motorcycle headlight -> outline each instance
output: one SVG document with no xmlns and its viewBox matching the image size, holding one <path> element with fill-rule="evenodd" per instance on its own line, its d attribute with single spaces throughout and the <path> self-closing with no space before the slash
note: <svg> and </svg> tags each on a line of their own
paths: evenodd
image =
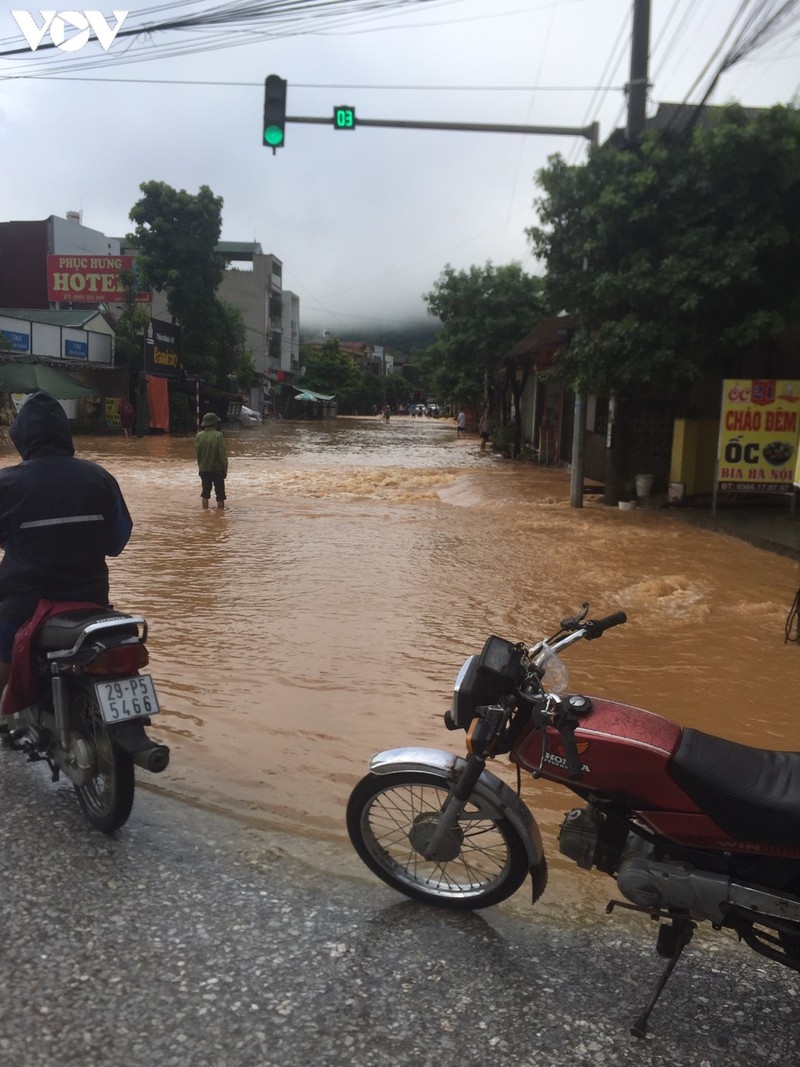
<svg viewBox="0 0 800 1067">
<path fill-rule="evenodd" d="M 455 683 L 451 707 L 445 715 L 445 725 L 450 729 L 468 729 L 479 707 L 493 703 L 505 697 L 514 687 L 518 681 L 525 651 L 524 646 L 491 635 L 487 640 L 481 654 L 468 656 L 461 668 Z"/>
<path fill-rule="evenodd" d="M 451 707 L 445 717 L 448 728 L 467 730 L 474 716 L 475 709 L 479 702 L 477 688 L 479 657 L 471 654 L 464 662 L 455 681 Z"/>
</svg>

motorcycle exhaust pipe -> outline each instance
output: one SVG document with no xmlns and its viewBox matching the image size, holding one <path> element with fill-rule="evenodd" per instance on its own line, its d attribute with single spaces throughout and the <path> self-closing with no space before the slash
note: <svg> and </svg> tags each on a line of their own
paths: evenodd
<svg viewBox="0 0 800 1067">
<path fill-rule="evenodd" d="M 159 773 L 165 770 L 169 763 L 170 753 L 168 746 L 151 741 L 145 732 L 143 723 L 139 720 L 116 725 L 113 729 L 113 742 L 130 753 L 135 765 L 152 773 Z"/>
<path fill-rule="evenodd" d="M 150 748 L 137 752 L 133 753 L 133 760 L 136 765 L 141 768 L 152 773 L 159 773 L 165 770 L 169 764 L 170 754 L 169 748 L 165 745 L 153 744 Z"/>
</svg>

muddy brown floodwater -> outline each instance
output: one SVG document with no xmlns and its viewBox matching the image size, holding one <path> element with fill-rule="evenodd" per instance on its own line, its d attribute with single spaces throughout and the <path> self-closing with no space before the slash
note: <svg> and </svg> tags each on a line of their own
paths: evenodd
<svg viewBox="0 0 800 1067">
<path fill-rule="evenodd" d="M 225 431 L 230 458 L 229 510 L 202 512 L 191 437 L 77 438 L 78 454 L 105 464 L 119 479 L 135 522 L 134 536 L 121 558 L 110 562 L 113 600 L 117 608 L 144 613 L 150 624 L 151 667 L 163 708 L 152 733 L 172 747 L 172 765 L 162 777 L 139 776 L 160 790 L 289 832 L 306 845 L 321 837 L 345 841 L 345 800 L 372 752 L 385 747 L 418 744 L 463 751 L 462 735 L 445 732 L 441 722 L 460 663 L 492 633 L 533 642 L 587 600 L 595 616 L 625 609 L 629 624 L 567 653 L 572 689 L 637 704 L 686 724 L 753 745 L 800 750 L 800 648 L 783 644 L 783 625 L 798 579 L 794 562 L 693 526 L 664 511 L 621 512 L 589 501 L 582 511 L 568 507 L 568 474 L 480 454 L 475 438 L 457 441 L 453 421 L 342 419 L 323 423 L 270 422 L 259 429 Z M 542 825 L 556 879 L 561 865 L 553 837 L 571 798 L 562 788 L 529 781 L 523 791 Z M 2 445 L 0 463 L 14 462 L 12 446 Z"/>
</svg>

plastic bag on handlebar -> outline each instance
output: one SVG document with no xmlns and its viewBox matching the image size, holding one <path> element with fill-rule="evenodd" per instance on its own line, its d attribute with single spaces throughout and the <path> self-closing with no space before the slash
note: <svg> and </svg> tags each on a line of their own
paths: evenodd
<svg viewBox="0 0 800 1067">
<path fill-rule="evenodd" d="M 565 663 L 550 647 L 546 641 L 541 641 L 541 650 L 536 657 L 536 663 L 543 671 L 542 684 L 549 691 L 557 694 L 566 691 L 569 684 L 569 672 Z"/>
</svg>

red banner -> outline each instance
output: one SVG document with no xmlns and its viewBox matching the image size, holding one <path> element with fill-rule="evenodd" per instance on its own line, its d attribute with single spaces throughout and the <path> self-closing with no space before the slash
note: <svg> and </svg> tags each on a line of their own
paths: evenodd
<svg viewBox="0 0 800 1067">
<path fill-rule="evenodd" d="M 120 303 L 124 302 L 124 291 L 118 275 L 123 271 L 134 272 L 135 257 L 127 255 L 47 255 L 48 300 L 52 302 Z M 137 291 L 137 302 L 148 302 L 152 301 L 152 293 L 148 291 Z"/>
</svg>

